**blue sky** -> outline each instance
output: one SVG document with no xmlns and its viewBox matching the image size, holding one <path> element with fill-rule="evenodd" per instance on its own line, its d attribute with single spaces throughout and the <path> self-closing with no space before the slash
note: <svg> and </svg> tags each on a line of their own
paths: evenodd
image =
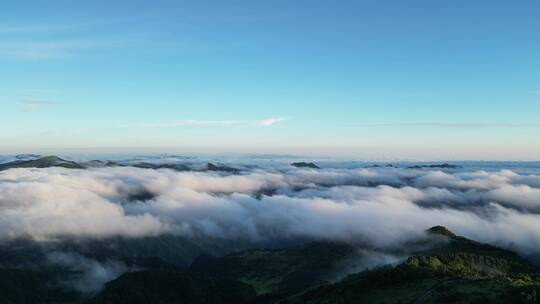
<svg viewBox="0 0 540 304">
<path fill-rule="evenodd" d="M 0 153 L 53 151 L 162 152 L 189 152 L 218 153 L 229 152 L 288 153 L 380 159 L 538 159 L 540 154 L 540 1 L 432 1 L 306 1 L 279 0 L 267 1 L 20 1 L 2 1 L 0 13 L 0 122 Z"/>
</svg>

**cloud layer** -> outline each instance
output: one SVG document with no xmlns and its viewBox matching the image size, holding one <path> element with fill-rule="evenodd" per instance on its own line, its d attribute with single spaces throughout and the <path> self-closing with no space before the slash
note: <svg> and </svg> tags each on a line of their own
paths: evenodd
<svg viewBox="0 0 540 304">
<path fill-rule="evenodd" d="M 194 127 L 217 127 L 240 126 L 272 126 L 285 120 L 282 118 L 266 118 L 268 119 L 256 120 L 181 120 L 173 122 L 167 123 L 158 123 L 144 124 L 143 127 L 154 128 L 170 128 L 191 126 Z"/>
<path fill-rule="evenodd" d="M 441 122 L 415 122 L 407 123 L 403 123 L 387 123 L 365 124 L 355 124 L 355 126 L 362 127 L 394 127 L 399 128 L 403 127 L 434 128 L 457 128 L 470 129 L 499 128 L 540 128 L 540 123 L 478 123 L 474 122 L 470 123 L 463 123 Z"/>
<path fill-rule="evenodd" d="M 457 233 L 478 240 L 513 249 L 525 255 L 540 256 L 540 176 L 519 174 L 508 170 L 493 172 L 480 171 L 451 173 L 435 170 L 385 169 L 325 169 L 321 170 L 285 169 L 250 169 L 236 176 L 223 173 L 181 172 L 165 169 L 156 170 L 127 167 L 114 167 L 83 170 L 55 169 L 16 169 L 0 172 L 0 237 L 5 239 L 21 237 L 30 237 L 37 240 L 64 237 L 81 237 L 104 238 L 118 236 L 133 237 L 172 234 L 187 236 L 245 239 L 256 242 L 302 239 L 326 239 L 365 244 L 374 248 L 391 248 L 422 235 L 425 229 L 435 225 L 443 225 Z"/>
</svg>

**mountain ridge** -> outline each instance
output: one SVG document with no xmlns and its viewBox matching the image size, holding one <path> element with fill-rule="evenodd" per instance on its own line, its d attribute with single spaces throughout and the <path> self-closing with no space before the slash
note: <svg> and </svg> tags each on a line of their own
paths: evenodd
<svg viewBox="0 0 540 304">
<path fill-rule="evenodd" d="M 73 161 L 69 161 L 56 156 L 50 155 L 52 156 L 46 156 L 35 159 L 27 160 L 18 160 L 2 164 L 0 164 L 0 171 L 16 168 L 40 168 L 59 167 L 73 169 L 81 169 L 85 168 L 78 163 Z"/>
</svg>

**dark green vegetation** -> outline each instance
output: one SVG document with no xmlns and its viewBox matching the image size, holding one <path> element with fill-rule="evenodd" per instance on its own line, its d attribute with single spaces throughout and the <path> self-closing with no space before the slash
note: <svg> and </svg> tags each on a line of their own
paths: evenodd
<svg viewBox="0 0 540 304">
<path fill-rule="evenodd" d="M 251 286 L 238 281 L 225 278 L 206 276 L 198 274 L 167 271 L 139 271 L 141 272 L 127 273 L 107 284 L 105 290 L 89 302 L 97 304 L 144 304 L 148 303 L 165 304 L 173 303 L 184 304 L 203 304 L 207 303 L 220 304 L 236 304 L 249 303 L 255 299 L 255 292 Z"/>
<path fill-rule="evenodd" d="M 395 267 L 387 266 L 353 274 L 340 281 L 333 283 L 326 283 L 337 265 L 348 265 L 339 261 L 349 261 L 356 256 L 354 248 L 346 245 L 331 243 L 314 243 L 277 250 L 250 250 L 231 254 L 218 258 L 201 256 L 189 268 L 190 275 L 203 275 L 238 281 L 252 286 L 257 294 L 251 303 L 535 303 L 536 290 L 540 285 L 540 275 L 536 267 L 512 252 L 457 236 L 443 227 L 435 227 L 429 230 L 430 238 L 423 241 L 433 245 L 417 253 Z M 240 303 L 246 298 L 238 298 L 236 302 Z"/>
<path fill-rule="evenodd" d="M 0 245 L 0 268 L 22 268 L 43 269 L 47 254 L 52 252 L 73 253 L 101 262 L 109 260 L 120 261 L 129 266 L 133 266 L 137 268 L 168 269 L 186 269 L 198 257 L 202 255 L 223 255 L 232 251 L 236 251 L 248 248 L 248 244 L 244 242 L 233 242 L 229 240 L 205 238 L 201 239 L 188 238 L 169 235 L 163 235 L 154 237 L 125 238 L 120 237 L 103 239 L 89 239 L 54 241 L 49 242 L 43 241 L 39 242 L 27 240 L 21 240 L 3 241 Z"/>
<path fill-rule="evenodd" d="M 80 295 L 73 291 L 67 290 L 61 286 L 50 283 L 50 276 L 41 272 L 27 271 L 12 269 L 0 269 L 0 303 L 6 304 L 31 303 L 74 303 L 80 299 Z"/>
<path fill-rule="evenodd" d="M 6 170 L 14 168 L 37 168 L 60 167 L 74 169 L 80 169 L 84 167 L 75 162 L 65 160 L 56 156 L 48 156 L 40 158 L 33 160 L 19 160 L 12 162 L 0 164 L 0 170 Z"/>
<path fill-rule="evenodd" d="M 321 283 L 334 272 L 337 263 L 346 259 L 352 259 L 356 253 L 353 247 L 343 244 L 317 242 L 300 246 L 296 246 L 278 250 L 251 250 L 230 254 L 220 258 L 214 258 L 207 256 L 203 256 L 196 259 L 189 269 L 190 271 L 233 278 L 253 286 L 259 295 L 275 293 L 289 293 L 296 292 Z"/>
<path fill-rule="evenodd" d="M 435 227 L 427 231 L 442 241 L 429 250 L 410 257 L 403 263 L 395 267 L 384 267 L 351 275 L 339 282 L 319 287 L 287 300 L 283 303 L 536 303 L 536 290 L 540 288 L 540 278 L 539 269 L 512 252 L 469 240 L 455 235 L 443 227 Z"/>
<path fill-rule="evenodd" d="M 320 167 L 314 163 L 310 162 L 294 162 L 296 163 L 292 163 L 291 165 L 298 168 L 307 168 L 316 169 L 320 169 Z"/>
<path fill-rule="evenodd" d="M 135 271 L 144 269 L 150 272 L 183 272 L 195 258 L 203 254 L 223 255 L 229 252 L 247 247 L 247 245 L 219 239 L 194 239 L 166 235 L 155 237 L 133 238 L 111 238 L 104 240 L 91 239 L 43 241 L 39 242 L 21 239 L 8 241 L 4 240 L 0 245 L 0 303 L 37 303 L 41 304 L 52 303 L 84 303 L 93 293 L 82 293 L 72 288 L 72 282 L 78 282 L 83 275 L 82 271 L 89 266 L 95 268 L 90 273 L 95 273 L 99 276 L 104 270 L 98 266 L 99 262 L 104 265 L 110 262 L 123 265 L 124 269 L 130 271 Z M 61 256 L 54 261 L 50 258 L 56 254 L 68 255 L 67 257 Z M 63 264 L 56 261 L 65 261 L 74 258 L 74 263 Z M 85 260 L 77 260 L 84 256 Z"/>
<path fill-rule="evenodd" d="M 0 247 L 0 303 L 80 303 L 95 304 L 118 303 L 293 303 L 536 303 L 536 293 L 540 286 L 540 271 L 536 266 L 512 252 L 457 236 L 443 227 L 430 228 L 426 238 L 410 244 L 410 256 L 397 266 L 385 266 L 354 273 L 356 261 L 364 257 L 357 249 L 343 243 L 317 242 L 278 249 L 255 249 L 223 254 L 244 246 L 221 243 L 217 240 L 195 241 L 169 236 L 136 240 L 116 239 L 105 241 L 83 241 L 48 244 L 17 241 Z M 108 283 L 102 291 L 96 294 L 80 294 L 57 279 L 69 277 L 73 270 L 43 263 L 51 245 L 56 252 L 77 252 L 96 261 L 114 260 L 123 262 L 131 271 Z M 337 281 L 338 273 L 353 273 Z"/>
</svg>

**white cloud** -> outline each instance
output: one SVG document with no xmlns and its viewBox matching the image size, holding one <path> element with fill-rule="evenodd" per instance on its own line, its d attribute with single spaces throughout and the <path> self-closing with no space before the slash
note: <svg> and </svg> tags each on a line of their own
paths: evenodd
<svg viewBox="0 0 540 304">
<path fill-rule="evenodd" d="M 435 225 L 443 225 L 458 233 L 474 239 L 515 249 L 523 254 L 540 255 L 540 237 L 537 232 L 540 228 L 540 176 L 518 174 L 510 171 L 447 173 L 433 171 L 394 169 L 369 170 L 365 169 L 336 169 L 306 170 L 290 168 L 248 170 L 242 175 L 115 167 L 83 170 L 55 169 L 16 169 L 0 172 L 0 238 L 30 236 L 36 239 L 67 237 L 151 236 L 166 233 L 259 241 L 278 240 L 296 238 L 342 240 L 353 243 L 360 242 L 382 249 L 396 246 L 421 235 L 425 229 Z M 143 201 L 136 201 L 137 194 L 150 192 L 152 196 Z"/>
<path fill-rule="evenodd" d="M 57 102 L 53 101 L 40 100 L 36 100 L 32 99 L 33 100 L 22 100 L 21 103 L 25 105 L 21 110 L 21 112 L 33 112 L 37 111 L 38 108 L 42 106 L 57 104 Z"/>
<path fill-rule="evenodd" d="M 284 121 L 286 119 L 280 118 L 267 118 L 269 119 L 257 120 L 181 120 L 173 122 L 167 123 L 156 123 L 144 124 L 143 127 L 152 128 L 164 128 L 187 127 L 218 127 L 241 126 L 260 126 L 265 127 L 274 125 Z"/>
<path fill-rule="evenodd" d="M 18 34 L 29 33 L 44 32 L 57 30 L 66 28 L 64 27 L 57 26 L 43 25 L 24 25 L 20 26 L 0 26 L 0 34 Z"/>
<path fill-rule="evenodd" d="M 6 41 L 0 43 L 0 60 L 14 59 L 21 60 L 43 60 L 63 58 L 72 56 L 81 52 L 91 50 L 112 48 L 117 47 L 123 44 L 123 41 L 105 41 L 83 40 L 63 40 L 59 41 L 29 41 L 25 42 L 15 41 Z"/>
</svg>

